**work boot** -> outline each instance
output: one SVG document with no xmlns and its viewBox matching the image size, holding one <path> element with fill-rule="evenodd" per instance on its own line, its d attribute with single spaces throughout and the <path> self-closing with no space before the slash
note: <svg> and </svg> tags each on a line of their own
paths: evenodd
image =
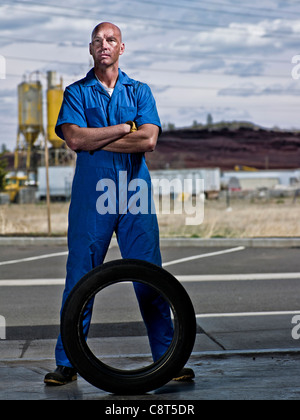
<svg viewBox="0 0 300 420">
<path fill-rule="evenodd" d="M 193 370 L 189 368 L 183 368 L 178 374 L 174 379 L 173 377 L 173 381 L 184 382 L 188 382 L 192 381 L 195 377 L 195 374 Z"/>
<path fill-rule="evenodd" d="M 61 366 L 57 366 L 56 370 L 54 372 L 46 374 L 44 381 L 45 384 L 55 386 L 59 386 L 66 385 L 66 384 L 77 380 L 77 372 L 72 368 Z"/>
</svg>

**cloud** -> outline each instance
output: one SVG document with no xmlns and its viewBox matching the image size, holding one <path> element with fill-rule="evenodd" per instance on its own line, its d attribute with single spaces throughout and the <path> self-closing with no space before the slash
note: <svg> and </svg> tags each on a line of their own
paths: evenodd
<svg viewBox="0 0 300 420">
<path fill-rule="evenodd" d="M 263 61 L 255 60 L 255 61 L 248 63 L 238 62 L 228 63 L 228 64 L 224 66 L 224 74 L 229 75 L 236 75 L 242 77 L 247 77 L 260 76 L 264 74 L 265 67 L 265 63 Z"/>
<path fill-rule="evenodd" d="M 214 73 L 218 73 L 226 75 L 232 75 L 240 77 L 247 77 L 260 76 L 264 74 L 266 68 L 266 64 L 262 60 L 246 61 L 232 61 L 224 58 L 212 59 L 208 59 L 200 63 L 192 66 L 189 70 L 191 72 L 196 72 L 213 71 Z"/>
<path fill-rule="evenodd" d="M 295 82 L 292 82 L 287 84 L 278 84 L 278 83 L 266 86 L 261 86 L 253 83 L 235 84 L 227 88 L 222 89 L 218 92 L 218 96 L 237 96 L 241 97 L 262 96 L 299 96 L 300 90 Z"/>
<path fill-rule="evenodd" d="M 268 55 L 275 52 L 282 51 L 287 48 L 293 48 L 299 44 L 298 34 L 300 36 L 300 20 L 295 20 L 272 19 L 264 20 L 255 23 L 239 22 L 232 22 L 226 27 L 219 27 L 196 33 L 191 44 L 189 35 L 180 36 L 182 37 L 173 43 L 172 48 L 173 50 L 192 53 L 199 57 L 203 54 L 219 54 L 224 58 L 229 55 L 240 54 L 247 54 L 249 58 L 252 55 L 256 56 L 259 54 Z"/>
<path fill-rule="evenodd" d="M 102 3 L 97 0 L 66 0 L 59 6 L 57 1 L 50 0 L 39 5 L 7 0 L 6 5 L 0 4 L 0 54 L 6 58 L 7 70 L 7 80 L 0 80 L 0 138 L 11 141 L 10 148 L 14 147 L 17 119 L 17 86 L 22 80 L 22 76 L 36 70 L 40 71 L 44 89 L 46 85 L 45 73 L 49 70 L 53 70 L 63 77 L 65 86 L 84 76 L 92 65 L 88 49 L 91 30 L 100 21 L 113 21 L 122 28 L 127 51 L 121 58 L 121 67 L 128 75 L 151 85 L 158 104 L 162 105 L 159 110 L 162 122 L 173 122 L 177 127 L 191 124 L 194 119 L 205 122 L 208 113 L 212 113 L 215 121 L 219 119 L 257 118 L 256 124 L 265 124 L 264 113 L 268 112 L 268 120 L 284 127 L 291 120 L 298 121 L 294 104 L 297 99 L 299 82 L 291 83 L 291 57 L 299 53 L 300 25 L 300 13 L 299 4 L 280 0 L 252 0 L 247 5 L 239 0 L 214 0 L 206 3 L 190 0 L 184 4 L 167 0 L 160 4 L 135 0 Z M 282 113 L 271 101 L 276 95 L 284 101 L 286 113 Z M 257 97 L 264 112 L 258 112 L 256 102 Z"/>
</svg>

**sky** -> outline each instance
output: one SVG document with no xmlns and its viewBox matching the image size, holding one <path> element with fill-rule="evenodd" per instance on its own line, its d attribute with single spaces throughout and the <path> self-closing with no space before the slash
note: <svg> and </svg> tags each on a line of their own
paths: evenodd
<svg viewBox="0 0 300 420">
<path fill-rule="evenodd" d="M 116 1 L 86 0 L 42 1 L 12 0 L 0 1 L 0 148 L 3 143 L 11 150 L 15 149 L 18 124 L 18 108 L 17 87 L 24 79 L 41 80 L 45 93 L 47 85 L 46 71 L 56 71 L 58 76 L 63 78 L 64 87 L 85 76 L 93 65 L 88 47 L 91 31 L 101 21 L 111 21 L 122 29 L 126 50 L 120 61 L 120 68 L 131 77 L 150 85 L 156 100 L 162 124 L 172 123 L 178 128 L 190 126 L 195 121 L 205 124 L 208 114 L 212 115 L 214 122 L 235 120 L 252 122 L 266 128 L 300 129 L 299 109 L 300 77 L 300 0 L 212 0 L 208 2 L 197 0 L 123 0 Z"/>
</svg>

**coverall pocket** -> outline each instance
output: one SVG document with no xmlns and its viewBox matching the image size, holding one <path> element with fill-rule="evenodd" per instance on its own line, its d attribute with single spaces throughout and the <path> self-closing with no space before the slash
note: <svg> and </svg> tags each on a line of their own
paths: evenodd
<svg viewBox="0 0 300 420">
<path fill-rule="evenodd" d="M 96 107 L 98 108 L 89 108 L 85 110 L 86 117 L 87 121 L 89 127 L 103 127 L 107 126 L 107 120 L 105 115 L 100 107 Z"/>
<path fill-rule="evenodd" d="M 128 121 L 133 121 L 136 119 L 137 115 L 137 108 L 135 107 L 120 106 L 120 119 L 121 123 L 124 123 Z"/>
</svg>

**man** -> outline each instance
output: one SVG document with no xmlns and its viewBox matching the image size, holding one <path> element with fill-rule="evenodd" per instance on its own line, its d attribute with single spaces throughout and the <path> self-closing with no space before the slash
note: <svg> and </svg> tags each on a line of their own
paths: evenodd
<svg viewBox="0 0 300 420">
<path fill-rule="evenodd" d="M 147 213 L 132 214 L 117 203 L 117 213 L 101 211 L 96 205 L 99 195 L 98 182 L 104 179 L 112 180 L 119 189 L 127 189 L 130 182 L 134 179 L 143 179 L 148 187 L 149 203 L 151 203 L 151 179 L 145 162 L 144 153 L 154 151 L 161 128 L 155 102 L 149 87 L 130 78 L 119 69 L 119 58 L 125 50 L 120 29 L 115 25 L 106 22 L 100 24 L 93 30 L 90 51 L 94 61 L 94 67 L 85 78 L 73 84 L 66 89 L 56 128 L 57 134 L 66 141 L 69 147 L 77 153 L 77 162 L 72 191 L 72 196 L 69 214 L 69 225 L 68 238 L 69 252 L 66 283 L 62 307 L 75 284 L 88 272 L 103 263 L 112 235 L 116 232 L 118 243 L 123 258 L 135 258 L 161 265 L 161 260 L 157 219 L 149 207 Z M 158 294 L 137 282 L 134 287 L 148 334 L 154 361 L 159 359 L 167 350 L 172 340 L 174 330 L 168 305 Z M 45 384 L 62 385 L 77 379 L 76 374 L 64 351 L 60 336 L 56 348 L 56 356 L 57 370 L 45 376 Z M 91 303 L 82 327 L 86 335 L 89 327 L 92 308 Z M 184 369 L 176 379 L 190 379 L 194 376 L 192 371 Z M 119 176 L 126 173 L 125 180 Z"/>
</svg>

